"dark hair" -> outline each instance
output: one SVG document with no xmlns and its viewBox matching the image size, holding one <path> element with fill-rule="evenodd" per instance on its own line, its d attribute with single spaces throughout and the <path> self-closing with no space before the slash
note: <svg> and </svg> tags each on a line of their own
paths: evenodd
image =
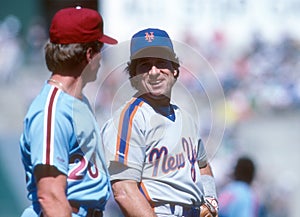
<svg viewBox="0 0 300 217">
<path fill-rule="evenodd" d="M 234 179 L 236 180 L 245 182 L 249 184 L 253 181 L 255 173 L 255 166 L 252 160 L 248 157 L 240 157 L 237 161 L 234 171 Z"/>
<path fill-rule="evenodd" d="M 66 69 L 71 69 L 75 67 L 84 60 L 86 53 L 86 52 L 88 48 L 92 48 L 93 52 L 95 52 L 95 53 L 100 51 L 103 45 L 103 43 L 98 41 L 86 43 L 63 44 L 55 44 L 48 41 L 45 46 L 44 51 L 45 49 L 45 56 L 46 64 L 48 68 L 51 72 L 63 71 Z"/>
</svg>

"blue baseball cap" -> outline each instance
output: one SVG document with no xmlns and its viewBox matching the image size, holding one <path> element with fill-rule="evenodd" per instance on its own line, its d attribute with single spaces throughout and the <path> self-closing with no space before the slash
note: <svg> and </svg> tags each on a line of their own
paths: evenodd
<svg viewBox="0 0 300 217">
<path fill-rule="evenodd" d="M 130 47 L 130 58 L 131 60 L 141 58 L 145 58 L 150 57 L 166 59 L 174 62 L 178 63 L 171 39 L 166 31 L 154 28 L 149 28 L 140 31 L 136 33 L 132 36 Z"/>
</svg>

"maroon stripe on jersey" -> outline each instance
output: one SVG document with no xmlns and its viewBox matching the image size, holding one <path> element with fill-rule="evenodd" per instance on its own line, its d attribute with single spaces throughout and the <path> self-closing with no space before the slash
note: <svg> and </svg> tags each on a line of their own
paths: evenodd
<svg viewBox="0 0 300 217">
<path fill-rule="evenodd" d="M 51 142 L 51 138 L 52 130 L 51 132 L 52 122 L 52 115 L 53 105 L 56 93 L 57 93 L 58 89 L 58 88 L 55 87 L 51 95 L 48 107 L 47 125 L 46 138 L 46 160 L 45 164 L 50 164 L 50 157 L 51 145 L 50 147 Z"/>
</svg>

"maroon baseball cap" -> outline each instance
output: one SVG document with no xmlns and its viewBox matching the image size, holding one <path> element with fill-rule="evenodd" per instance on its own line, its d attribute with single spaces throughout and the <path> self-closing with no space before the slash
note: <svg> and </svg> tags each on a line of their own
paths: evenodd
<svg viewBox="0 0 300 217">
<path fill-rule="evenodd" d="M 49 33 L 50 33 L 50 42 L 58 44 L 84 43 L 98 41 L 109 44 L 118 44 L 117 40 L 114 39 L 108 36 L 103 33 L 103 20 L 100 14 L 96 10 L 85 8 L 77 7 L 75 8 L 67 8 L 59 10 L 54 16 L 52 20 Z"/>
</svg>

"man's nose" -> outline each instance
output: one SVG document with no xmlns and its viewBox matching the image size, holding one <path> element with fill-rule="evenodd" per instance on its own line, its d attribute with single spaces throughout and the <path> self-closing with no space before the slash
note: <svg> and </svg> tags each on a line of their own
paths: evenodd
<svg viewBox="0 0 300 217">
<path fill-rule="evenodd" d="M 158 76 L 160 72 L 160 71 L 154 64 L 149 71 L 149 75 L 152 76 Z"/>
</svg>

